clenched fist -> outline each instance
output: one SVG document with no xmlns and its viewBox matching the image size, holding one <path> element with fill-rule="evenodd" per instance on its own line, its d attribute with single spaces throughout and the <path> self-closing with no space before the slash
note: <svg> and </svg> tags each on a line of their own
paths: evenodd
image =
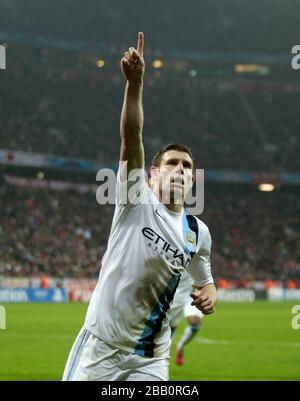
<svg viewBox="0 0 300 401">
<path fill-rule="evenodd" d="M 143 55 L 144 43 L 144 36 L 142 32 L 139 32 L 138 37 L 137 49 L 130 47 L 124 54 L 124 56 L 121 61 L 121 69 L 126 79 L 130 82 L 140 82 L 142 79 L 144 74 L 145 66 Z"/>
<path fill-rule="evenodd" d="M 206 315 L 214 312 L 214 303 L 211 298 L 208 294 L 203 294 L 202 296 L 200 291 L 197 291 L 191 294 L 192 299 L 193 297 L 193 302 L 190 304 L 196 306 L 202 313 Z"/>
</svg>

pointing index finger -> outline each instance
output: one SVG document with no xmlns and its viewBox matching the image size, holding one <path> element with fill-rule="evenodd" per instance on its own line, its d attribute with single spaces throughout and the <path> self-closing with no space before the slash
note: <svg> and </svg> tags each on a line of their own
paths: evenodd
<svg viewBox="0 0 300 401">
<path fill-rule="evenodd" d="M 139 32 L 138 35 L 137 51 L 141 57 L 143 57 L 144 41 L 144 36 L 143 32 Z"/>
</svg>

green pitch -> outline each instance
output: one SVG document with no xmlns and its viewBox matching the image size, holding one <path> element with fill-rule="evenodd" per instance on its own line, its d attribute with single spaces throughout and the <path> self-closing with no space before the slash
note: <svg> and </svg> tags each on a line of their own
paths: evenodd
<svg viewBox="0 0 300 401">
<path fill-rule="evenodd" d="M 201 331 L 191 343 L 187 345 L 185 355 L 186 363 L 180 367 L 174 365 L 174 343 L 172 349 L 170 371 L 170 380 L 300 380 L 300 330 L 292 330 L 291 321 L 293 316 L 291 312 L 292 306 L 298 302 L 273 303 L 263 302 L 257 302 L 250 304 L 218 304 L 216 313 L 205 318 Z M 87 306 L 86 304 L 6 304 L 7 330 L 0 330 L 0 380 L 60 380 L 70 348 L 82 324 Z M 178 329 L 174 339 L 175 344 L 185 326 L 184 321 Z"/>
</svg>

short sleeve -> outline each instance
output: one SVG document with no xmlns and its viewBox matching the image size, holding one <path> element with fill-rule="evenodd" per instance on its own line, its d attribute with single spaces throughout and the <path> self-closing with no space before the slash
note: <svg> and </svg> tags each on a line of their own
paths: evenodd
<svg viewBox="0 0 300 401">
<path fill-rule="evenodd" d="M 210 233 L 206 225 L 204 231 L 202 238 L 200 238 L 201 242 L 200 247 L 198 251 L 194 256 L 187 268 L 188 272 L 190 273 L 194 280 L 193 286 L 194 285 L 202 287 L 208 284 L 214 284 L 213 278 L 211 272 L 211 263 L 210 259 L 212 242 Z"/>
</svg>

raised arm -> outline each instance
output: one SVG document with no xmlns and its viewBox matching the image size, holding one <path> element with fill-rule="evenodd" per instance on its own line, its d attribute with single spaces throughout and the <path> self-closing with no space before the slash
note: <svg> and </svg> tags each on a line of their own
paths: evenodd
<svg viewBox="0 0 300 401">
<path fill-rule="evenodd" d="M 139 32 L 138 37 L 137 49 L 130 47 L 121 60 L 121 67 L 123 74 L 127 80 L 121 117 L 120 126 L 121 142 L 120 161 L 127 161 L 127 173 L 134 169 L 141 168 L 144 166 L 144 150 L 142 140 L 143 118 L 142 96 L 143 84 L 143 80 L 145 65 L 143 56 L 144 42 L 144 36 L 142 32 Z"/>
</svg>

